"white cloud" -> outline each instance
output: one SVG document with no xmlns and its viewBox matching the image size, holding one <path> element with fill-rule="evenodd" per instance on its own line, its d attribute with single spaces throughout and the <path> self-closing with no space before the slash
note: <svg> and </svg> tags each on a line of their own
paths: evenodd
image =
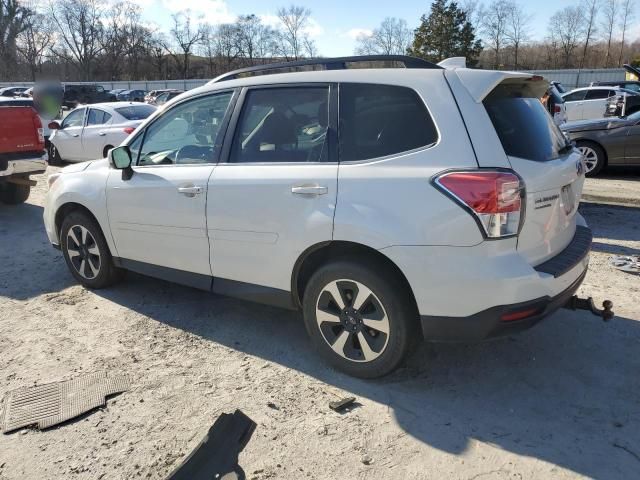
<svg viewBox="0 0 640 480">
<path fill-rule="evenodd" d="M 307 33 L 312 38 L 321 36 L 324 32 L 324 31 L 323 27 L 315 20 L 316 19 L 310 18 L 308 22 L 308 24 L 305 29 L 305 33 Z"/>
<path fill-rule="evenodd" d="M 347 31 L 345 35 L 354 40 L 355 40 L 362 36 L 371 36 L 373 33 L 373 31 L 369 29 L 361 28 L 354 28 Z"/>
<path fill-rule="evenodd" d="M 236 20 L 237 16 L 230 11 L 225 0 L 162 0 L 163 5 L 172 13 L 175 13 L 186 10 L 190 10 L 199 21 L 214 24 L 232 23 Z"/>
</svg>

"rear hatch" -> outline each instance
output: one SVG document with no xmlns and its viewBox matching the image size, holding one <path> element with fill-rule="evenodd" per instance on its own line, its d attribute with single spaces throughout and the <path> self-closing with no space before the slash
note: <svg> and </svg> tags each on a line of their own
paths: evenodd
<svg viewBox="0 0 640 480">
<path fill-rule="evenodd" d="M 483 100 L 483 104 L 497 133 L 513 170 L 524 180 L 526 191 L 526 209 L 517 247 L 519 252 L 533 265 L 537 265 L 558 254 L 571 242 L 575 233 L 577 210 L 584 183 L 584 169 L 580 153 L 570 145 L 540 101 L 540 97 L 546 88 L 547 83 L 532 76 L 531 78 L 510 78 L 499 83 Z"/>
<path fill-rule="evenodd" d="M 41 121 L 33 108 L 26 106 L 0 106 L 0 154 L 4 155 L 9 154 L 36 153 L 41 154 L 44 149 L 44 134 Z"/>
</svg>

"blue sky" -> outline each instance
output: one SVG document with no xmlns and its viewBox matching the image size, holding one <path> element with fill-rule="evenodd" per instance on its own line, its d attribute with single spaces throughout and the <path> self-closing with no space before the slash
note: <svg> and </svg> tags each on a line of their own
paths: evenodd
<svg viewBox="0 0 640 480">
<path fill-rule="evenodd" d="M 398 17 L 406 20 L 410 28 L 415 28 L 419 23 L 420 16 L 430 9 L 431 2 L 412 0 L 380 1 L 372 0 L 326 0 L 310 2 L 306 1 L 248 0 L 136 0 L 142 7 L 145 20 L 167 30 L 171 13 L 188 8 L 201 15 L 211 23 L 221 23 L 232 21 L 237 15 L 253 13 L 260 16 L 267 22 L 276 22 L 275 13 L 280 6 L 286 6 L 292 3 L 310 8 L 312 12 L 312 21 L 309 33 L 315 40 L 321 55 L 330 56 L 349 55 L 353 53 L 357 33 L 375 28 L 387 16 Z M 522 0 L 521 4 L 533 15 L 532 24 L 532 32 L 535 37 L 541 38 L 545 37 L 548 18 L 557 10 L 567 5 L 576 3 L 569 0 L 539 0 L 535 2 Z"/>
</svg>

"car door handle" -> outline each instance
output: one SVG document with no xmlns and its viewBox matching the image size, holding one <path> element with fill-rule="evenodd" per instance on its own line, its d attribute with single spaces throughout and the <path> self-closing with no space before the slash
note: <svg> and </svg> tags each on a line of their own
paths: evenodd
<svg viewBox="0 0 640 480">
<path fill-rule="evenodd" d="M 181 194 L 183 194 L 188 197 L 193 197 L 202 193 L 203 192 L 203 188 L 199 186 L 187 186 L 183 187 L 179 187 L 177 191 Z"/>
<path fill-rule="evenodd" d="M 101 132 L 97 135 L 102 136 L 106 136 L 106 133 L 105 132 Z"/>
<path fill-rule="evenodd" d="M 328 187 L 324 186 L 316 185 L 301 185 L 292 187 L 291 191 L 293 194 L 307 196 L 312 196 L 323 195 L 328 193 Z"/>
<path fill-rule="evenodd" d="M 79 134 L 73 134 L 71 135 L 75 138 L 79 137 Z"/>
</svg>

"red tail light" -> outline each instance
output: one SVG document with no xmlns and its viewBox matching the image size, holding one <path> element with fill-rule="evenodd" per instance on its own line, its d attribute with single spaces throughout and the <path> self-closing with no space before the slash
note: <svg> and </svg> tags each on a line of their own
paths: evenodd
<svg viewBox="0 0 640 480">
<path fill-rule="evenodd" d="M 559 105 L 555 105 L 554 108 L 554 113 L 561 113 L 561 106 Z"/>
<path fill-rule="evenodd" d="M 39 116 L 35 110 L 33 110 L 32 120 L 38 137 L 38 142 L 44 146 L 45 140 L 44 135 L 44 131 L 43 126 L 41 120 Z"/>
<path fill-rule="evenodd" d="M 134 127 L 126 127 L 123 129 L 124 133 L 129 134 L 133 133 L 135 129 Z"/>
<path fill-rule="evenodd" d="M 515 173 L 507 171 L 476 170 L 470 171 L 448 172 L 437 177 L 434 182 L 442 191 L 451 196 L 471 213 L 480 225 L 484 235 L 489 238 L 502 238 L 518 234 L 521 222 L 524 217 L 522 199 L 524 195 L 524 183 Z"/>
</svg>

